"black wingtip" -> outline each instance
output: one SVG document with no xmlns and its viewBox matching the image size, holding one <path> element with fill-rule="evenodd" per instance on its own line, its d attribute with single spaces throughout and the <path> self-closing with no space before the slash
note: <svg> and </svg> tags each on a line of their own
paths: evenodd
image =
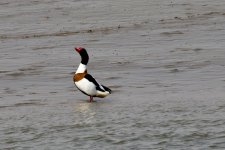
<svg viewBox="0 0 225 150">
<path fill-rule="evenodd" d="M 103 85 L 102 85 L 104 89 L 110 93 L 111 95 L 112 91 L 110 88 L 109 88 Z"/>
</svg>

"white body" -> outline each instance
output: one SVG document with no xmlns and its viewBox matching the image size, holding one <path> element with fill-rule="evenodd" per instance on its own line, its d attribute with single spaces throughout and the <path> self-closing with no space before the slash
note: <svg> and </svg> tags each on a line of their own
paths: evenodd
<svg viewBox="0 0 225 150">
<path fill-rule="evenodd" d="M 74 85 L 78 86 L 76 87 L 90 96 L 95 96 L 103 98 L 104 97 L 110 94 L 107 90 L 106 92 L 105 90 L 99 83 L 99 87 L 103 90 L 104 90 L 104 92 L 102 91 L 96 90 L 96 86 L 92 81 L 91 83 L 88 79 L 84 78 L 80 80 L 74 83 L 76 84 Z M 86 65 L 85 65 L 81 63 L 80 64 L 76 72 L 77 73 L 84 73 L 87 68 Z"/>
<path fill-rule="evenodd" d="M 83 79 L 77 82 L 75 82 L 75 84 L 77 87 L 78 88 L 82 91 L 91 96 L 97 95 L 95 94 L 97 93 L 96 86 L 94 84 L 85 78 L 83 78 Z"/>
</svg>

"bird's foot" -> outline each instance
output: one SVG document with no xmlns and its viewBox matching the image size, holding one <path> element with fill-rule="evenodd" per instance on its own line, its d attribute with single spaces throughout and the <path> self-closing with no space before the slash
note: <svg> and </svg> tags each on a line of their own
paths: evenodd
<svg viewBox="0 0 225 150">
<path fill-rule="evenodd" d="M 90 103 L 93 102 L 93 98 L 94 97 L 90 96 L 90 100 L 89 101 Z"/>
</svg>

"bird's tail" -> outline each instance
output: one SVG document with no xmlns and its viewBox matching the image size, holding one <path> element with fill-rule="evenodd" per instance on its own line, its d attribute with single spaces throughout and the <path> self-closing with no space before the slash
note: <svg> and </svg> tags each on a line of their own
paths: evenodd
<svg viewBox="0 0 225 150">
<path fill-rule="evenodd" d="M 111 94 L 112 92 L 113 91 L 109 88 L 103 85 L 102 86 L 103 88 Z"/>
</svg>

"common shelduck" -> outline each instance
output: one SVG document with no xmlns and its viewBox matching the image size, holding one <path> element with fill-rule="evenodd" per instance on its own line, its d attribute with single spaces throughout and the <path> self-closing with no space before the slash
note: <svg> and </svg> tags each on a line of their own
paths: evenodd
<svg viewBox="0 0 225 150">
<path fill-rule="evenodd" d="M 87 52 L 85 48 L 79 47 L 74 49 L 80 54 L 81 58 L 81 63 L 80 63 L 76 72 L 74 75 L 73 80 L 77 88 L 83 93 L 88 96 L 90 96 L 90 102 L 94 101 L 93 100 L 93 97 L 98 97 L 103 98 L 110 94 L 111 94 L 111 89 L 105 86 L 100 84 L 89 74 L 88 74 L 87 70 L 87 66 L 89 59 L 88 53 Z"/>
</svg>

